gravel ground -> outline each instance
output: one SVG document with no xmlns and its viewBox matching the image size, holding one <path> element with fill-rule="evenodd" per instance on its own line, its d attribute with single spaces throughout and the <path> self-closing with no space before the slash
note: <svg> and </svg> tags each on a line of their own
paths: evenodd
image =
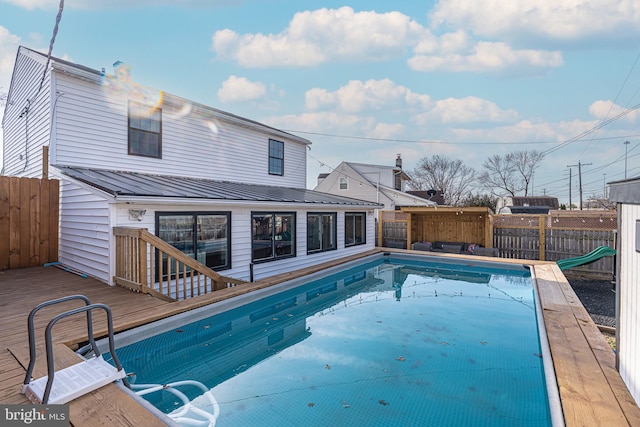
<svg viewBox="0 0 640 427">
<path fill-rule="evenodd" d="M 615 327 L 615 300 L 614 283 L 610 280 L 592 280 L 567 277 L 567 279 L 583 305 L 592 318 L 595 324 L 603 326 Z"/>
</svg>

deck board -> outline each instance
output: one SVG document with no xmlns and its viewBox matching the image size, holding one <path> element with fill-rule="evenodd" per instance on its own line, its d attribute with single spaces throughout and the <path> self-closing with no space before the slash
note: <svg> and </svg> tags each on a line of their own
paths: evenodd
<svg viewBox="0 0 640 427">
<path fill-rule="evenodd" d="M 27 318 L 30 310 L 40 302 L 74 294 L 85 294 L 92 302 L 108 304 L 114 315 L 114 329 L 121 331 L 257 289 L 322 270 L 338 262 L 334 262 L 293 272 L 289 272 L 244 286 L 222 290 L 193 299 L 171 303 L 121 288 L 108 286 L 92 278 L 84 278 L 56 268 L 38 267 L 0 272 L 0 403 L 28 403 L 20 391 L 28 362 Z M 564 414 L 566 426 L 600 425 L 633 426 L 640 425 L 640 411 L 615 368 L 614 355 L 559 269 L 554 263 L 528 262 L 533 268 L 536 276 Z M 112 383 L 69 403 L 71 421 L 74 426 L 100 426 L 113 425 L 150 426 L 163 424 Z M 86 341 L 86 319 L 83 314 L 62 320 L 54 328 L 54 342 L 59 346 L 77 347 Z M 43 349 L 43 332 L 50 317 L 61 309 L 80 306 L 81 302 L 77 301 L 57 308 L 45 308 L 35 318 L 38 348 Z M 105 315 L 97 310 L 93 320 L 96 336 L 106 335 Z M 56 363 L 63 367 L 77 356 L 70 349 L 57 351 Z M 44 354 L 40 352 L 36 372 L 41 375 L 46 365 Z M 441 255 L 445 257 L 461 257 L 456 255 Z M 522 261 L 508 260 L 522 265 Z"/>
</svg>

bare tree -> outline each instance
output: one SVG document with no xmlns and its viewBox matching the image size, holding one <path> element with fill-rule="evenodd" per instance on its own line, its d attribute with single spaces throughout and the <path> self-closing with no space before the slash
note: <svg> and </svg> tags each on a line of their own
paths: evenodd
<svg viewBox="0 0 640 427">
<path fill-rule="evenodd" d="M 517 151 L 509 153 L 504 156 L 494 155 L 488 158 L 483 164 L 484 170 L 479 177 L 479 181 L 485 189 L 495 195 L 499 196 L 504 195 L 505 192 L 512 197 L 523 191 L 525 196 L 528 196 L 529 187 L 535 170 L 544 157 L 543 153 L 536 150 L 530 151 Z"/>
<path fill-rule="evenodd" d="M 0 91 L 0 107 L 4 106 L 6 105 L 6 101 L 8 96 L 9 95 L 5 92 Z"/>
<path fill-rule="evenodd" d="M 444 156 L 435 155 L 430 158 L 425 157 L 420 160 L 414 170 L 410 172 L 412 179 L 410 186 L 415 190 L 430 190 L 443 191 L 445 204 L 454 206 L 459 205 L 462 200 L 473 188 L 476 171 L 472 168 L 464 165 L 461 160 L 450 159 Z"/>
<path fill-rule="evenodd" d="M 487 194 L 476 194 L 470 193 L 466 196 L 465 196 L 461 203 L 463 206 L 476 207 L 489 207 L 493 213 L 494 211 L 495 213 L 497 204 L 498 198 Z"/>
</svg>

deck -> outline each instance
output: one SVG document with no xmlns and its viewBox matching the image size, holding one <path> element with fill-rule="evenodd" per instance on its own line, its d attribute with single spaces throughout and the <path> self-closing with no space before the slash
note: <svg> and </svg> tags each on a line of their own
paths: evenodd
<svg viewBox="0 0 640 427">
<path fill-rule="evenodd" d="M 615 368 L 615 359 L 613 353 L 557 266 L 551 263 L 532 262 L 537 280 L 566 426 L 601 425 L 640 426 L 640 408 L 636 405 Z M 322 265 L 295 272 L 291 272 L 245 286 L 222 290 L 201 297 L 172 303 L 117 287 L 111 287 L 93 279 L 81 277 L 54 267 L 37 267 L 0 272 L 0 403 L 29 403 L 20 391 L 28 362 L 27 317 L 30 310 L 40 302 L 74 294 L 85 294 L 95 303 L 104 303 L 112 308 L 115 331 L 122 331 L 172 315 L 298 276 L 323 269 L 329 265 Z M 111 426 L 116 425 L 147 426 L 164 425 L 116 385 L 111 384 L 72 401 L 69 405 L 71 423 L 75 426 Z M 82 315 L 61 320 L 54 328 L 54 342 L 56 346 L 56 368 L 72 364 L 78 358 L 72 350 L 86 341 L 86 321 Z M 43 349 L 43 331 L 52 314 L 51 308 L 43 308 L 35 320 L 39 350 L 34 377 L 46 376 L 46 364 Z M 106 333 L 105 315 L 97 311 L 94 317 L 94 329 L 97 336 Z M 79 306 L 78 302 L 66 302 L 55 308 L 55 313 Z"/>
</svg>

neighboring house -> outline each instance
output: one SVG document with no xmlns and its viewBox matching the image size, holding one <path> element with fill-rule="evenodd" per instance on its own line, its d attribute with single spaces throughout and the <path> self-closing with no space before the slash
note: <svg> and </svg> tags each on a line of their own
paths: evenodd
<svg viewBox="0 0 640 427">
<path fill-rule="evenodd" d="M 398 155 L 395 167 L 345 162 L 341 162 L 330 174 L 319 174 L 318 183 L 314 190 L 341 196 L 354 198 L 382 204 L 385 210 L 394 210 L 406 206 L 436 206 L 435 202 L 405 192 L 405 184 L 410 178 L 402 169 L 402 158 Z"/>
<path fill-rule="evenodd" d="M 430 190 L 410 190 L 405 193 L 412 195 L 434 202 L 438 205 L 445 205 L 444 193 L 445 192 L 441 190 L 437 191 L 432 189 Z"/>
<path fill-rule="evenodd" d="M 243 280 L 258 279 L 370 250 L 375 246 L 374 210 L 381 207 L 375 203 L 306 190 L 306 154 L 310 141 L 274 128 L 135 83 L 126 64 L 116 63 L 113 75 L 45 55 L 21 46 L 18 51 L 3 119 L 4 174 L 29 177 L 50 176 L 61 180 L 59 261 L 111 284 L 115 267 L 113 227 L 142 227 L 225 276 Z"/>
<path fill-rule="evenodd" d="M 504 197 L 498 198 L 496 206 L 496 213 L 501 214 L 548 214 L 550 210 L 559 210 L 559 203 L 557 197 L 543 196 L 516 196 L 514 197 Z"/>
<path fill-rule="evenodd" d="M 616 355 L 617 367 L 624 381 L 638 405 L 640 405 L 640 269 L 640 178 L 610 182 L 610 200 L 617 203 L 618 222 L 616 268 Z"/>
</svg>

